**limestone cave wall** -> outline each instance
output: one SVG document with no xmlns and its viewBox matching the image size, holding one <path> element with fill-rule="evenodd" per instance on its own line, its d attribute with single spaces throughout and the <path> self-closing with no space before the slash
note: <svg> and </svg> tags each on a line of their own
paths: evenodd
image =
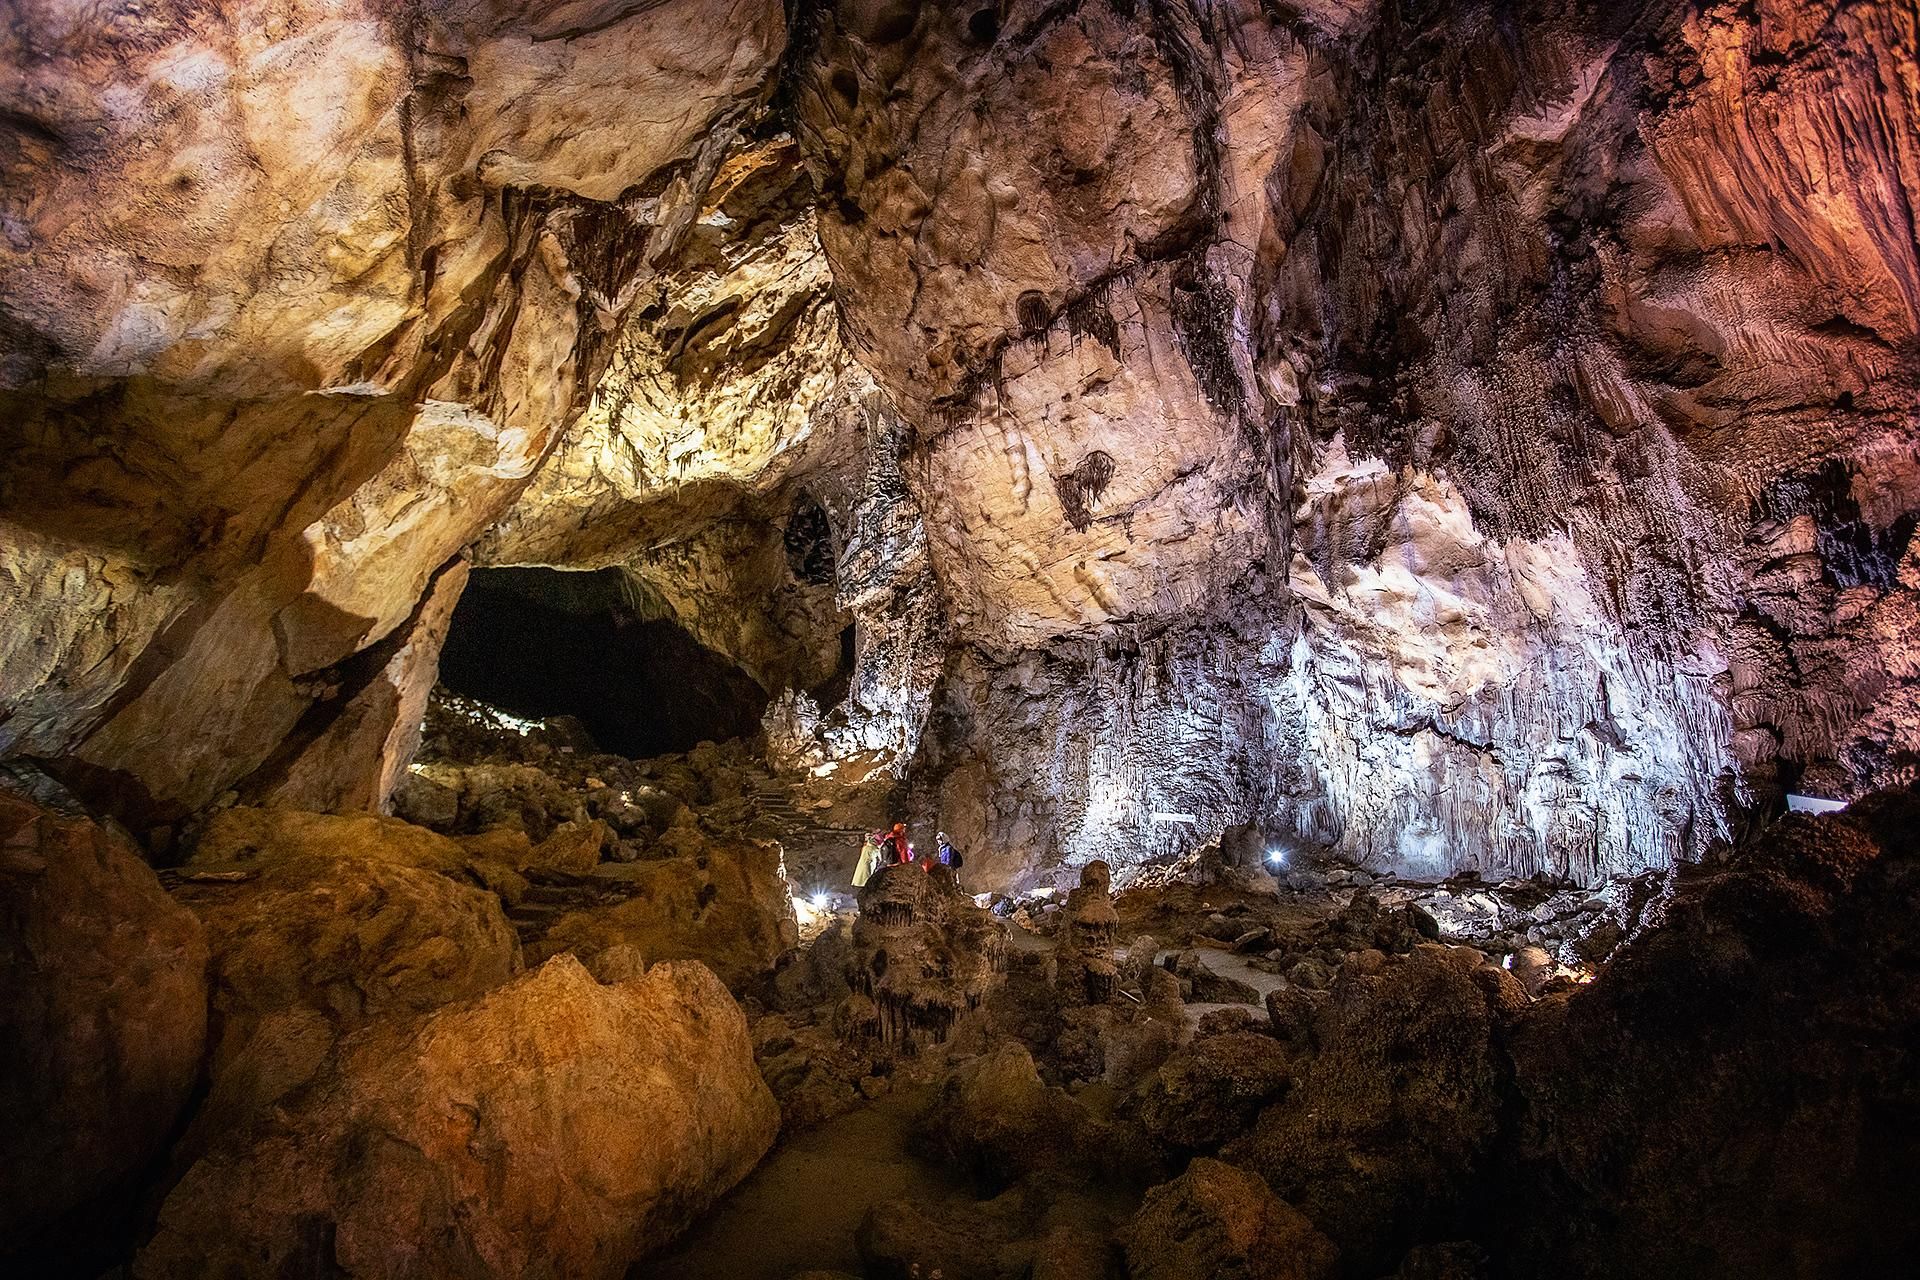
<svg viewBox="0 0 1920 1280">
<path fill-rule="evenodd" d="M 1027 0 L 932 7 L 885 0 L 578 0 L 552 5 L 237 2 L 102 12 L 30 5 L 0 36 L 0 398 L 0 756 L 33 758 L 146 833 L 226 799 L 380 810 L 405 763 L 468 564 L 618 570 L 653 610 L 741 668 L 821 752 L 878 754 L 999 881 L 1102 858 L 1120 869 L 1179 853 L 1248 822 L 1279 852 L 1329 851 L 1375 868 L 1596 877 L 1699 855 L 1791 789 L 1844 798 L 1912 772 L 1920 729 L 1920 497 L 1917 21 L 1910 6 L 1814 0 L 1513 4 L 1488 0 Z M 856 659 L 838 706 L 800 699 L 833 683 L 851 625 Z"/>
<path fill-rule="evenodd" d="M 1789 788 L 1844 798 L 1912 767 L 1915 454 L 1915 30 L 1912 12 L 1873 4 L 1191 4 L 1169 0 L 921 11 L 847 3 L 819 20 L 802 109 L 822 196 L 821 231 L 855 350 L 918 428 L 914 477 L 957 641 L 928 754 L 944 824 L 1015 870 L 1102 856 L 1122 866 L 1251 819 L 1282 849 L 1330 849 L 1379 869 L 1598 876 L 1697 855 Z"/>
<path fill-rule="evenodd" d="M 142 828 L 164 825 L 232 791 L 275 795 L 302 753 L 327 752 L 331 730 L 362 735 L 336 762 L 381 755 L 396 724 L 350 725 L 341 714 L 376 682 L 430 683 L 435 645 L 416 645 L 411 667 L 391 668 L 468 546 L 519 495 L 597 383 L 638 286 L 676 252 L 728 146 L 784 46 L 784 20 L 777 4 L 613 3 L 415 5 L 356 0 L 316 5 L 247 3 L 99 9 L 37 4 L 16 12 L 1 39 L 0 164 L 7 235 L 0 248 L 1 342 L 8 444 L 0 453 L 0 754 L 37 757 Z"/>
</svg>

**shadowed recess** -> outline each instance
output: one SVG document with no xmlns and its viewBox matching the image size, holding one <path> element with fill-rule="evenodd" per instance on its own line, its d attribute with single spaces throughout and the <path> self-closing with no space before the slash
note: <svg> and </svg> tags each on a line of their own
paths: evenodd
<svg viewBox="0 0 1920 1280">
<path fill-rule="evenodd" d="M 673 620 L 643 618 L 618 569 L 572 572 L 535 568 L 477 570 L 456 609 L 441 663 L 440 681 L 453 691 L 535 719 L 565 714 L 579 717 L 602 748 L 634 757 L 686 750 L 702 741 L 724 741 L 754 733 L 768 701 L 764 690 L 737 666 L 700 644 Z"/>
</svg>

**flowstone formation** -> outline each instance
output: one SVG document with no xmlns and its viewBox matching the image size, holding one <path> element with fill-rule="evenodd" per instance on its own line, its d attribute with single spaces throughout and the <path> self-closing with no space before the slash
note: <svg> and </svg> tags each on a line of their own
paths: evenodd
<svg viewBox="0 0 1920 1280">
<path fill-rule="evenodd" d="M 1004 939 L 998 923 L 957 888 L 950 870 L 906 864 L 883 868 L 861 891 L 846 975 L 853 992 L 842 1022 L 852 1035 L 874 1034 L 886 1045 L 911 1055 L 921 1047 L 945 1042 L 966 1019 L 979 1011 L 1003 968 Z"/>
</svg>

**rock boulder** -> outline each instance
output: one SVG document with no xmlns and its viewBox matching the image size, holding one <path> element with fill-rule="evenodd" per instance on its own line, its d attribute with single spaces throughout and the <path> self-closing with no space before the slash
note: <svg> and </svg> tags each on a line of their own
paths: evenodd
<svg viewBox="0 0 1920 1280">
<path fill-rule="evenodd" d="M 714 838 L 690 829 L 680 855 L 606 867 L 600 872 L 608 887 L 628 895 L 608 905 L 587 907 L 562 915 L 529 950 L 529 960 L 567 950 L 587 962 L 609 947 L 633 946 L 650 959 L 700 959 L 735 991 L 771 971 L 779 957 L 798 942 L 798 927 L 777 844 L 759 840 Z"/>
<path fill-rule="evenodd" d="M 213 958 L 213 1059 L 215 1074 L 270 1020 L 298 1011 L 315 1011 L 341 1032 L 384 1013 L 428 1011 L 451 1002 L 476 996 L 511 979 L 520 969 L 518 943 L 495 896 L 427 870 L 357 856 L 301 857 L 271 864 L 252 880 L 241 882 L 188 882 L 178 893 L 206 925 Z"/>
<path fill-rule="evenodd" d="M 1263 1111 L 1251 1132 L 1226 1147 L 1222 1155 L 1258 1172 L 1338 1245 L 1347 1264 L 1388 1271 L 1414 1242 L 1433 1238 L 1483 1164 L 1496 1134 L 1504 1069 L 1495 1011 L 1469 966 L 1446 948 L 1428 943 L 1370 973 L 1345 965 L 1315 1019 L 1312 1040 L 1316 1047 L 1292 1092 Z"/>
<path fill-rule="evenodd" d="M 1307 1218 L 1280 1199 L 1255 1175 L 1215 1159 L 1197 1158 L 1180 1177 L 1150 1190 L 1142 1207 L 1123 1235 L 1131 1280 L 1191 1280 L 1197 1276 L 1220 1280 L 1331 1280 L 1338 1252 Z"/>
<path fill-rule="evenodd" d="M 207 1020 L 206 939 L 198 919 L 170 899 L 125 838 L 77 813 L 9 788 L 0 788 L 0 1237 L 10 1251 L 37 1227 L 105 1190 L 158 1153 L 186 1103 L 200 1067 Z"/>
<path fill-rule="evenodd" d="M 602 987 L 571 957 L 561 957 L 487 995 L 415 1019 L 374 1023 L 343 1042 L 336 1062 L 295 1100 L 222 1137 L 179 1181 L 160 1211 L 157 1231 L 134 1265 L 140 1280 L 217 1275 L 316 1274 L 361 1278 L 415 1276 L 614 1278 L 673 1235 L 752 1168 L 774 1139 L 778 1110 L 754 1068 L 744 1016 L 712 974 L 699 964 L 659 964 L 637 980 Z"/>
</svg>

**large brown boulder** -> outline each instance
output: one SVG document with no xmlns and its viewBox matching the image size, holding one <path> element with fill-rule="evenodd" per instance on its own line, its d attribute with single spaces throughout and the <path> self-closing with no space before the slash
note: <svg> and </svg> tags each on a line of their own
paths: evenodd
<svg viewBox="0 0 1920 1280">
<path fill-rule="evenodd" d="M 683 855 L 600 868 L 599 874 L 610 891 L 618 889 L 626 895 L 620 902 L 571 911 L 554 922 L 539 942 L 529 945 L 529 960 L 567 951 L 587 962 L 614 945 L 635 947 L 649 960 L 698 958 L 735 991 L 772 970 L 779 957 L 798 942 L 798 926 L 777 843 L 739 838 L 721 839 L 690 831 L 682 840 Z"/>
<path fill-rule="evenodd" d="M 1141 1085 L 1133 1101 L 1142 1126 L 1156 1138 L 1175 1147 L 1193 1150 L 1212 1149 L 1244 1131 L 1262 1106 L 1286 1091 L 1298 1070 L 1293 1052 L 1271 1036 L 1249 1032 L 1233 1032 L 1204 1038 L 1175 1054 Z"/>
<path fill-rule="evenodd" d="M 1030 1052 L 1016 1042 L 962 1064 L 943 1083 L 939 1098 L 918 1126 L 917 1142 L 944 1165 L 961 1169 L 1002 1186 L 1026 1173 L 1070 1161 L 1090 1122 L 1083 1108 L 1061 1089 L 1043 1083 Z"/>
<path fill-rule="evenodd" d="M 1200 1157 L 1178 1178 L 1149 1190 L 1140 1212 L 1123 1232 L 1129 1275 L 1135 1280 L 1326 1280 L 1334 1275 L 1337 1250 L 1303 1215 L 1274 1195 L 1258 1176 L 1218 1160 Z"/>
<path fill-rule="evenodd" d="M 427 870 L 352 855 L 323 858 L 304 856 L 273 863 L 247 882 L 188 881 L 177 894 L 205 923 L 213 957 L 213 1064 L 215 1077 L 259 1032 L 272 1028 L 278 1036 L 312 1020 L 339 1033 L 370 1018 L 389 1013 L 425 1012 L 501 985 L 520 971 L 519 945 L 495 896 Z"/>
<path fill-rule="evenodd" d="M 488 994 L 417 1019 L 378 1021 L 343 1041 L 336 1062 L 292 1101 L 223 1136 L 184 1176 L 161 1208 L 156 1234 L 135 1262 L 141 1280 L 213 1276 L 320 1274 L 348 1277 L 619 1277 L 635 1259 L 662 1244 L 751 1169 L 774 1139 L 778 1109 L 754 1068 L 743 1014 L 710 972 L 698 964 L 658 964 L 640 979 L 602 987 L 572 957 L 560 957 Z"/>
<path fill-rule="evenodd" d="M 1316 1019 L 1312 1038 L 1319 1051 L 1307 1061 L 1295 1088 L 1261 1113 L 1252 1131 L 1224 1149 L 1223 1156 L 1258 1172 L 1339 1246 L 1344 1260 L 1358 1274 L 1389 1271 L 1407 1248 L 1450 1222 L 1455 1204 L 1482 1167 L 1496 1135 L 1504 1072 L 1498 1017 L 1476 975 L 1473 957 L 1429 944 L 1377 966 L 1344 965 Z"/>
<path fill-rule="evenodd" d="M 9 1250 L 51 1219 L 97 1195 L 157 1154 L 188 1099 L 201 1061 L 207 1018 L 206 942 L 200 922 L 170 899 L 125 838 L 79 815 L 0 786 L 0 1239 Z"/>
</svg>

